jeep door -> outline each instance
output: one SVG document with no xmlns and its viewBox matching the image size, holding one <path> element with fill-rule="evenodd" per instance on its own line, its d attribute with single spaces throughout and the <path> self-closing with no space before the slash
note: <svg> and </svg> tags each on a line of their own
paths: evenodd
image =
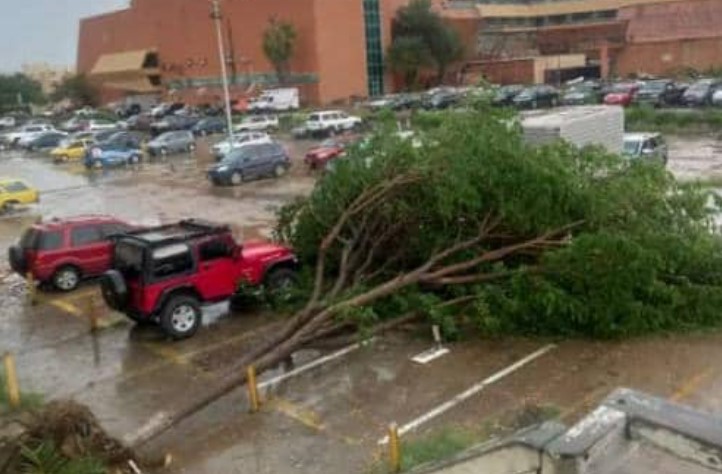
<svg viewBox="0 0 722 474">
<path fill-rule="evenodd" d="M 109 268 L 111 263 L 111 244 L 104 236 L 98 224 L 83 224 L 72 227 L 70 231 L 70 245 L 69 256 L 78 264 L 84 276 L 100 274 Z"/>
<path fill-rule="evenodd" d="M 197 288 L 205 300 L 216 301 L 226 299 L 236 292 L 238 283 L 237 264 L 234 254 L 234 245 L 222 239 L 214 239 L 197 245 L 198 273 L 195 279 Z"/>
</svg>

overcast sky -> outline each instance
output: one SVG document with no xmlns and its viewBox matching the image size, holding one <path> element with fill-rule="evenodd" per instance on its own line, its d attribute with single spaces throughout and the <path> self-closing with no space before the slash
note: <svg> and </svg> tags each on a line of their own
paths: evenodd
<svg viewBox="0 0 722 474">
<path fill-rule="evenodd" d="M 22 63 L 47 62 L 53 65 L 74 67 L 76 58 L 78 27 L 78 20 L 83 17 L 122 8 L 129 4 L 129 0 L 0 0 L 3 6 L 0 16 L 0 72 L 8 72 L 19 71 Z"/>
</svg>

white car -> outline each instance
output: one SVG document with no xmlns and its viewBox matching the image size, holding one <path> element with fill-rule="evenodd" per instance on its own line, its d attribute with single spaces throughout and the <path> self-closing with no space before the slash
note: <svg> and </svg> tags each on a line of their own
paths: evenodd
<svg viewBox="0 0 722 474">
<path fill-rule="evenodd" d="M 232 147 L 227 138 L 217 143 L 211 148 L 211 154 L 219 160 L 223 158 L 231 149 L 235 149 L 252 144 L 271 143 L 272 139 L 266 132 L 245 132 L 234 135 Z"/>
<path fill-rule="evenodd" d="M 718 107 L 722 105 L 722 89 L 718 89 L 713 93 L 712 98 L 711 100 L 713 105 Z"/>
<path fill-rule="evenodd" d="M 11 116 L 7 116 L 0 118 L 0 128 L 12 128 L 16 126 L 16 121 L 15 117 Z"/>
<path fill-rule="evenodd" d="M 310 114 L 306 122 L 306 129 L 313 135 L 338 133 L 359 127 L 362 123 L 362 119 L 358 117 L 349 115 L 344 112 L 331 110 L 333 111 L 323 111 Z"/>
<path fill-rule="evenodd" d="M 279 127 L 279 122 L 278 117 L 266 115 L 254 115 L 256 116 L 251 116 L 245 119 L 239 124 L 233 126 L 233 132 L 264 131 L 277 130 Z"/>
<path fill-rule="evenodd" d="M 117 123 L 109 120 L 103 119 L 92 119 L 87 122 L 85 129 L 87 131 L 94 132 L 114 129 L 119 128 Z"/>
<path fill-rule="evenodd" d="M 45 124 L 29 124 L 31 125 L 26 125 L 14 131 L 3 134 L 1 141 L 8 146 L 17 146 L 21 140 L 28 141 L 33 139 L 43 133 L 56 130 L 51 125 Z"/>
</svg>

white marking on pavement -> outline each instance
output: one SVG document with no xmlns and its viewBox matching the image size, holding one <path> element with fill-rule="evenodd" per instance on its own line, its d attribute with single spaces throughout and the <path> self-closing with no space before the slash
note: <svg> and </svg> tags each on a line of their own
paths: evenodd
<svg viewBox="0 0 722 474">
<path fill-rule="evenodd" d="M 448 401 L 441 404 L 419 417 L 400 427 L 398 431 L 399 436 L 404 434 L 435 418 L 458 405 L 462 402 L 475 395 L 490 385 L 498 381 L 557 347 L 555 344 L 549 344 L 523 358 L 511 365 L 481 381 Z M 388 443 L 388 435 L 377 442 L 380 446 Z"/>
</svg>

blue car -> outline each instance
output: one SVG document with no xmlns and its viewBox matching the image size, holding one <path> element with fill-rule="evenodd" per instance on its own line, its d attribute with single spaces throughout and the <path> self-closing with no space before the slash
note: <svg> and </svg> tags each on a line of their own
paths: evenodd
<svg viewBox="0 0 722 474">
<path fill-rule="evenodd" d="M 100 168 L 134 164 L 141 162 L 142 153 L 141 149 L 127 143 L 107 142 L 105 143 L 96 145 L 90 148 L 85 156 L 84 164 L 88 168 L 93 168 L 100 169 Z"/>
</svg>

